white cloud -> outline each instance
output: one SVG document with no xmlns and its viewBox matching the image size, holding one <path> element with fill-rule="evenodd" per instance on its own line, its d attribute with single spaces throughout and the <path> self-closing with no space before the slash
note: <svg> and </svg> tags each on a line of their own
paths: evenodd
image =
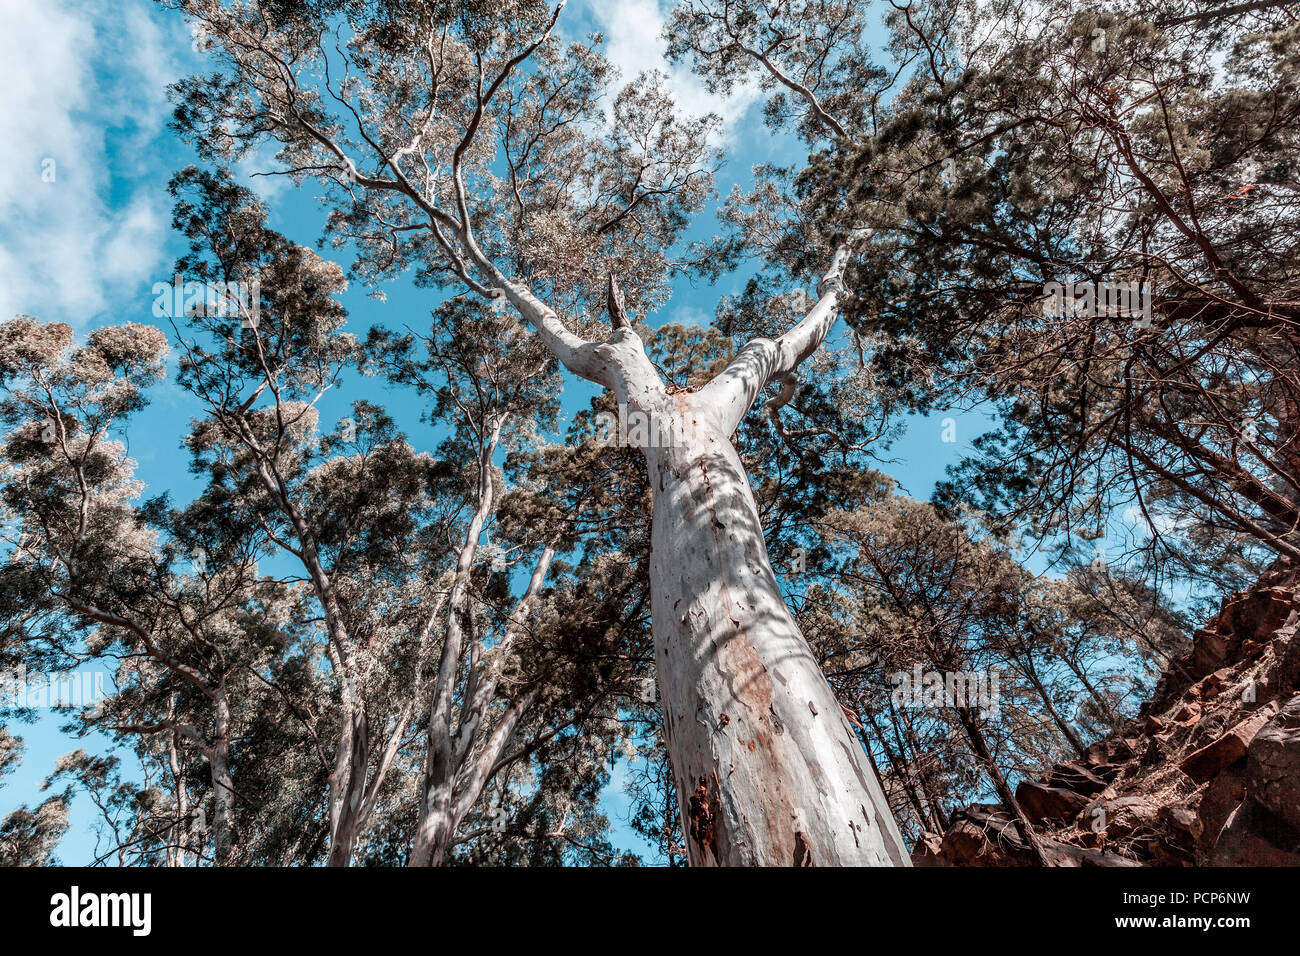
<svg viewBox="0 0 1300 956">
<path fill-rule="evenodd" d="M 695 305 L 682 305 L 673 309 L 668 321 L 689 327 L 693 326 L 703 328 L 709 327 L 713 321 L 713 317 L 702 308 Z"/>
<path fill-rule="evenodd" d="M 158 168 L 155 144 L 168 114 L 164 85 L 180 72 L 169 51 L 175 44 L 150 17 L 150 5 L 141 0 L 111 6 L 66 0 L 7 0 L 4 27 L 0 34 L 0 138 L 0 320 L 22 312 L 82 325 L 115 306 L 113 296 L 132 292 L 162 268 L 168 222 L 164 196 L 159 193 L 167 171 Z"/>
<path fill-rule="evenodd" d="M 283 168 L 283 164 L 276 159 L 276 154 L 281 147 L 278 142 L 269 140 L 260 143 L 245 156 L 234 163 L 233 170 L 236 180 L 265 202 L 271 202 L 287 192 L 292 184 L 288 176 L 281 175 L 266 175 L 266 173 Z"/>
<path fill-rule="evenodd" d="M 658 69 L 668 75 L 668 86 L 682 111 L 697 116 L 713 111 L 723 119 L 723 137 L 730 139 L 735 135 L 736 125 L 758 98 L 759 91 L 754 83 L 740 87 L 730 96 L 724 97 L 710 93 L 698 77 L 691 73 L 688 64 L 670 64 L 665 57 L 667 43 L 662 34 L 666 19 L 664 6 L 660 0 L 584 0 L 586 10 L 606 38 L 605 54 L 620 70 L 623 82 L 629 81 L 643 71 Z"/>
</svg>

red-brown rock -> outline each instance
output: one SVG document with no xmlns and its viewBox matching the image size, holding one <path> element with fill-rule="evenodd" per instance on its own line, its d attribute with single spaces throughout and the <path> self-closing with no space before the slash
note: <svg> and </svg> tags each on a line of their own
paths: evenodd
<svg viewBox="0 0 1300 956">
<path fill-rule="evenodd" d="M 1201 858 L 1207 857 L 1226 821 L 1241 803 L 1245 795 L 1245 773 L 1243 768 L 1233 767 L 1218 775 L 1203 792 L 1196 809 L 1201 831 L 1198 841 L 1198 848 Z"/>
<path fill-rule="evenodd" d="M 1179 765 L 1181 770 L 1198 783 L 1207 782 L 1223 770 L 1246 756 L 1248 744 L 1258 731 L 1271 720 L 1278 710 L 1276 703 L 1269 703 L 1235 725 L 1216 740 L 1185 757 Z"/>
<path fill-rule="evenodd" d="M 1045 779 L 1045 783 L 1051 787 L 1059 787 L 1089 796 L 1101 792 L 1119 769 L 1116 765 L 1105 764 L 1093 769 L 1079 761 L 1067 761 L 1056 765 Z M 1107 771 L 1111 772 L 1109 777 L 1103 776 Z"/>
<path fill-rule="evenodd" d="M 1121 839 L 1142 831 L 1154 831 L 1159 815 L 1159 807 L 1140 796 L 1130 795 L 1113 799 L 1096 801 L 1088 807 L 1085 816 L 1090 820 L 1100 820 L 1108 839 Z"/>
<path fill-rule="evenodd" d="M 1259 805 L 1247 799 L 1234 811 L 1223 828 L 1210 855 L 1209 864 L 1215 866 L 1300 866 L 1300 834 Z"/>
<path fill-rule="evenodd" d="M 1020 783 L 1015 795 L 1026 815 L 1034 822 L 1050 819 L 1066 822 L 1073 820 L 1088 803 L 1088 796 L 1060 787 L 1054 787 L 1030 781 Z"/>
<path fill-rule="evenodd" d="M 1300 829 L 1300 694 L 1294 698 L 1252 738 L 1248 746 L 1246 789 L 1251 798 L 1296 829 Z"/>
</svg>

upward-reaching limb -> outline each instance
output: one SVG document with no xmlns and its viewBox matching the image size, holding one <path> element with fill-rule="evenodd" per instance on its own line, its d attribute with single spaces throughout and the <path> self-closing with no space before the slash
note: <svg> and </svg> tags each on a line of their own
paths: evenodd
<svg viewBox="0 0 1300 956">
<path fill-rule="evenodd" d="M 819 283 L 817 302 L 802 320 L 776 339 L 757 338 L 748 343 L 724 369 L 699 392 L 699 407 L 715 417 L 715 423 L 728 436 L 734 431 L 759 394 L 769 383 L 779 382 L 784 385 L 783 394 L 776 400 L 783 403 L 792 395 L 797 367 L 819 348 L 839 314 L 839 300 L 843 287 L 843 275 L 855 243 L 866 237 L 866 231 L 857 231 L 836 249 L 830 268 Z"/>
</svg>

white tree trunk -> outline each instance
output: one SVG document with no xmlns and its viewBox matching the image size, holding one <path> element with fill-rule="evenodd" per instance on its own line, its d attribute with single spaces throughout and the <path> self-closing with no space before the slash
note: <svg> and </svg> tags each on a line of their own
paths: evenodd
<svg viewBox="0 0 1300 956">
<path fill-rule="evenodd" d="M 679 444 L 645 448 L 654 498 L 651 563 L 652 619 L 660 692 L 688 855 L 692 865 L 910 865 L 909 856 L 868 759 L 784 601 L 769 562 L 755 501 L 741 462 L 727 434 L 702 407 L 700 393 L 662 394 L 652 412 Z"/>
<path fill-rule="evenodd" d="M 229 865 L 232 847 L 231 819 L 234 788 L 229 763 L 231 734 L 229 705 L 224 686 L 218 690 L 216 698 L 215 741 L 208 755 L 211 771 L 211 781 L 214 793 L 214 812 L 212 828 L 214 865 L 219 866 Z"/>
<path fill-rule="evenodd" d="M 549 307 L 478 255 L 485 271 L 569 370 L 611 390 L 619 404 L 649 420 L 649 441 L 644 445 L 654 501 L 651 565 L 652 621 L 660 693 L 688 857 L 693 865 L 842 865 L 909 866 L 911 860 L 869 761 L 784 602 L 770 564 L 753 493 L 730 436 L 767 383 L 781 383 L 783 402 L 793 394 L 798 366 L 822 344 L 838 313 L 842 277 L 856 234 L 838 248 L 818 290 L 819 299 L 803 319 L 777 339 L 755 338 L 711 381 L 695 392 L 669 392 L 610 290 L 613 332 L 605 342 L 589 343 L 568 330 Z"/>
</svg>

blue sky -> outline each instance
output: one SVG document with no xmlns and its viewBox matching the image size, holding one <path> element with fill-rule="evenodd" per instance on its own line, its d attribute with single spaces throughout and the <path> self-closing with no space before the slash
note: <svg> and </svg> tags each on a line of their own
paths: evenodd
<svg viewBox="0 0 1300 956">
<path fill-rule="evenodd" d="M 98 326 L 128 321 L 152 322 L 153 283 L 169 281 L 181 246 L 170 229 L 170 199 L 164 188 L 172 172 L 197 158 L 167 130 L 166 83 L 204 66 L 186 22 L 144 0 L 5 0 L 0 44 L 0 317 L 25 314 L 68 323 L 82 334 Z M 713 97 L 689 73 L 670 69 L 670 86 L 685 111 L 720 113 L 728 158 L 717 184 L 720 195 L 748 181 L 753 163 L 800 161 L 805 150 L 791 138 L 776 136 L 760 121 L 756 90 L 745 88 L 726 101 Z M 198 487 L 179 445 L 196 406 L 173 384 L 163 383 L 125 437 L 150 495 L 169 490 L 176 501 L 185 501 Z M 649 67 L 668 70 L 659 36 L 667 4 L 654 0 L 579 0 L 568 5 L 559 24 L 568 37 L 599 29 L 606 37 L 608 54 L 628 78 Z M 957 460 L 984 424 L 979 416 L 957 416 L 957 442 L 942 442 L 940 416 L 915 421 L 890 455 L 898 462 L 886 468 L 910 495 L 925 498 L 947 465 Z M 9 728 L 27 741 L 24 761 L 0 789 L 0 815 L 43 798 L 37 789 L 59 756 L 80 746 L 103 747 L 105 740 L 76 741 L 59 733 L 60 717 L 49 713 L 35 724 Z M 273 226 L 300 243 L 315 245 L 323 216 L 310 185 L 301 192 L 279 178 L 249 177 L 270 159 L 253 157 L 238 170 L 273 208 Z M 400 280 L 384 287 L 388 301 L 380 303 L 355 286 L 344 296 L 352 330 L 361 336 L 371 324 L 423 326 L 437 295 Z M 672 301 L 650 322 L 708 323 L 719 296 L 739 290 L 746 276 L 727 276 L 714 286 L 678 281 Z M 62 863 L 86 863 L 93 857 L 92 810 L 83 797 L 74 804 L 71 830 L 59 849 Z M 380 396 L 416 447 L 431 448 L 438 432 L 419 421 L 419 408 L 392 394 Z M 322 405 L 322 418 L 343 416 L 351 400 L 383 387 L 373 382 L 331 394 Z M 616 785 L 606 797 L 622 843 L 641 849 L 626 827 L 616 823 L 627 804 Z M 566 415 L 585 403 L 590 389 L 568 377 L 565 396 Z M 711 212 L 699 220 L 692 238 L 704 238 L 716 228 Z"/>
</svg>

